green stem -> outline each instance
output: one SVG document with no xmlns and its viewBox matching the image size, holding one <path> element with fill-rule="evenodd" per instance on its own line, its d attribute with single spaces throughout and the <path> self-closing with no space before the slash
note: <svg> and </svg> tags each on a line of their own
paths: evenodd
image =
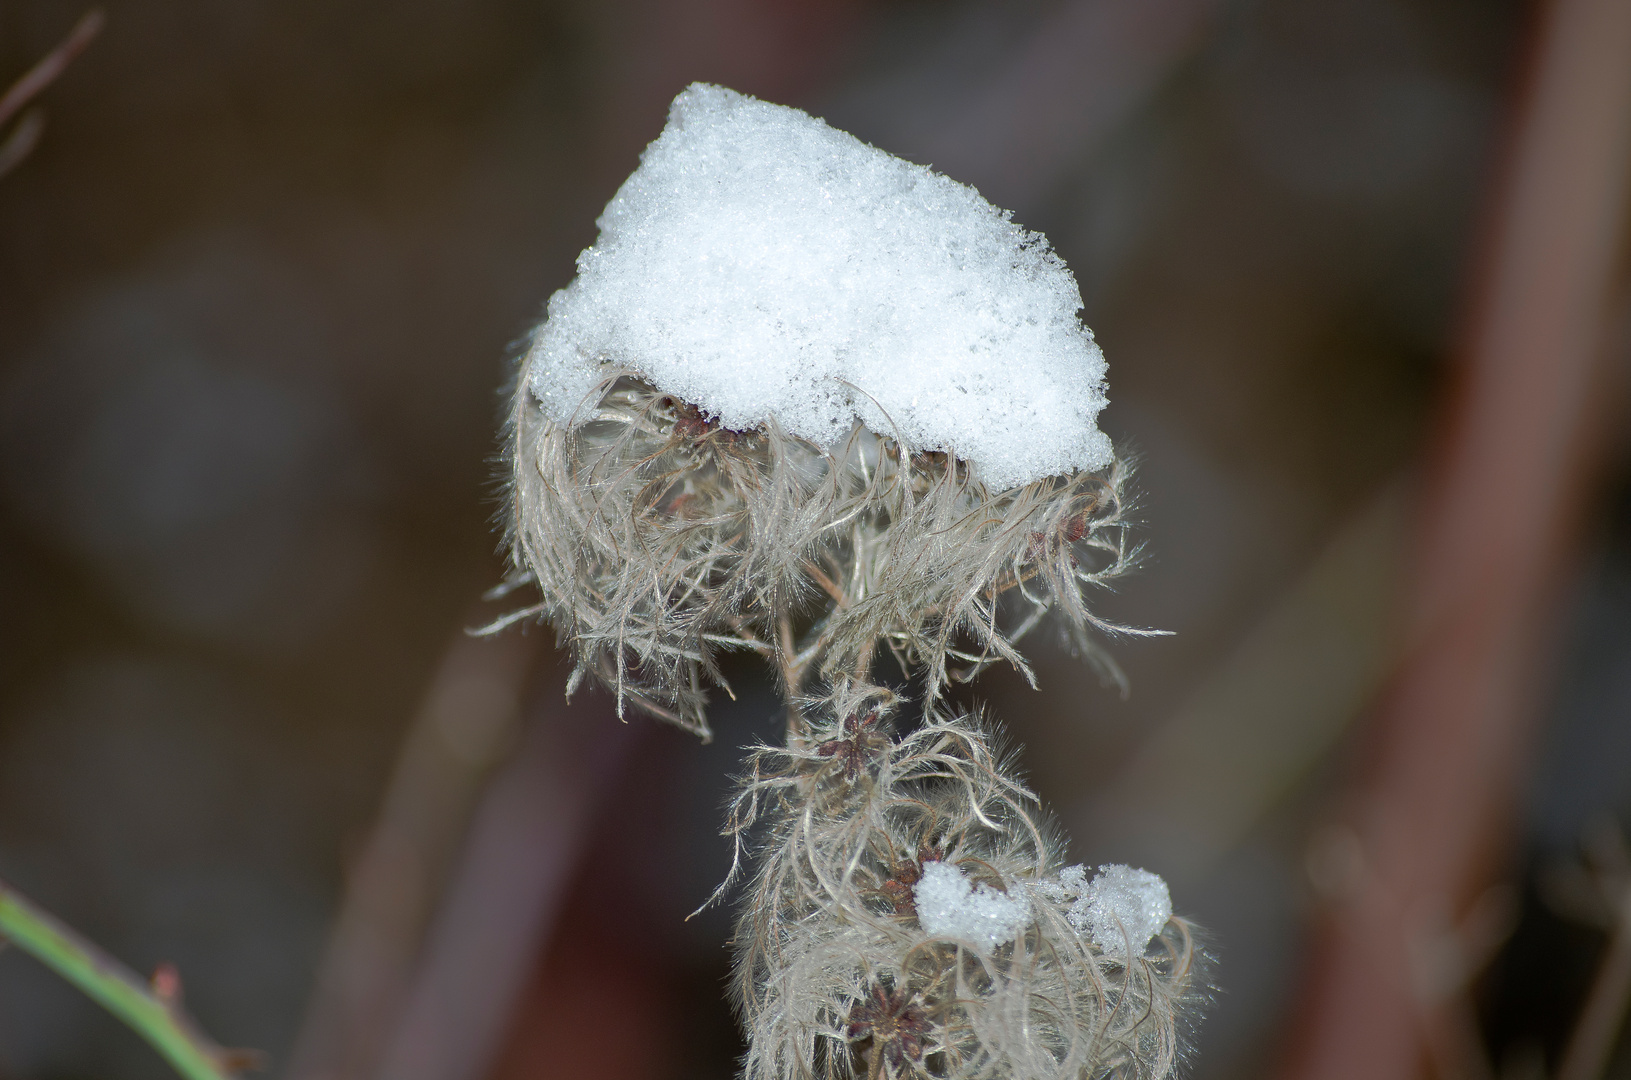
<svg viewBox="0 0 1631 1080">
<path fill-rule="evenodd" d="M 160 997 L 137 975 L 0 881 L 0 943 L 7 939 L 68 980 L 140 1034 L 188 1080 L 230 1080 L 229 1053 L 205 1036 L 174 1002 Z"/>
</svg>

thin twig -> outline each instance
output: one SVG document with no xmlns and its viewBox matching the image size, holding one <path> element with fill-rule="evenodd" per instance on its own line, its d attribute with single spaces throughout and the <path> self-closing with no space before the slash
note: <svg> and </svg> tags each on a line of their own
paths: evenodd
<svg viewBox="0 0 1631 1080">
<path fill-rule="evenodd" d="M 73 984 L 141 1035 L 181 1074 L 191 1080 L 229 1080 L 237 1069 L 249 1067 L 255 1055 L 222 1047 L 210 1040 L 178 1006 L 174 993 L 162 996 L 132 971 L 0 881 L 0 936 L 21 948 Z"/>
<path fill-rule="evenodd" d="M 26 105 L 58 78 L 71 62 L 86 49 L 102 28 L 106 17 L 99 7 L 84 14 L 63 41 L 13 84 L 0 98 L 0 126 L 4 125 Z M 0 146 L 0 176 L 7 174 L 28 156 L 38 142 L 43 126 L 43 117 L 37 110 L 26 115 L 16 129 Z"/>
<path fill-rule="evenodd" d="M 834 601 L 837 607 L 841 609 L 848 606 L 849 598 L 842 588 L 812 562 L 807 560 L 803 565 L 804 570 Z"/>
<path fill-rule="evenodd" d="M 0 146 L 0 177 L 5 176 L 30 155 L 37 145 L 44 130 L 44 118 L 42 110 L 36 108 L 26 112 Z"/>
<path fill-rule="evenodd" d="M 0 124 L 5 123 L 25 105 L 58 78 L 70 63 L 85 50 L 102 28 L 106 17 L 100 9 L 93 9 L 80 18 L 65 40 L 12 85 L 0 99 Z"/>
<path fill-rule="evenodd" d="M 787 737 L 790 746 L 805 733 L 805 726 L 801 712 L 796 703 L 803 679 L 803 665 L 797 662 L 794 655 L 794 636 L 790 617 L 784 614 L 779 621 L 778 628 L 782 675 L 787 705 Z"/>
</svg>

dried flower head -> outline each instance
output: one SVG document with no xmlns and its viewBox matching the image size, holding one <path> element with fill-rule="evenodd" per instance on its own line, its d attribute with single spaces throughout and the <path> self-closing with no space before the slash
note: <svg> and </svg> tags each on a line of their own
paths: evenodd
<svg viewBox="0 0 1631 1080">
<path fill-rule="evenodd" d="M 894 1075 L 903 1075 L 907 1069 L 922 1062 L 927 1037 L 932 1029 L 932 1024 L 922 1004 L 913 994 L 902 988 L 886 989 L 882 983 L 875 983 L 871 1000 L 859 1001 L 852 1007 L 846 1032 L 853 1045 L 865 1047 L 859 1051 L 867 1062 L 868 1080 L 880 1076 L 885 1065 L 890 1067 Z"/>
<path fill-rule="evenodd" d="M 745 1074 L 749 1080 L 894 1076 L 976 1077 L 1164 1077 L 1177 1061 L 1180 1010 L 1194 991 L 1195 950 L 1185 921 L 1168 918 L 1145 940 L 1099 938 L 1078 915 L 1084 900 L 1079 868 L 1064 868 L 1053 828 L 998 753 L 985 726 L 968 717 L 934 718 L 889 741 L 863 771 L 839 769 L 818 748 L 847 736 L 844 709 L 827 707 L 807 736 L 788 748 L 759 747 L 751 757 L 727 830 L 759 863 L 738 924 L 735 993 L 750 1035 Z M 858 690 L 840 686 L 833 703 Z"/>
<path fill-rule="evenodd" d="M 748 1037 L 745 1080 L 1166 1078 L 1177 1059 L 1179 1021 L 1195 987 L 1195 948 L 1159 877 L 1133 868 L 1064 866 L 1064 843 L 979 719 L 944 713 L 946 687 L 1002 660 L 1031 675 L 1016 643 L 1051 614 L 1088 656 L 1097 656 L 1089 631 L 1130 631 L 1095 616 L 1086 595 L 1129 565 L 1123 468 L 1096 422 L 1105 403 L 1103 354 L 1078 318 L 1080 291 L 1052 249 L 969 189 L 874 149 L 805 115 L 713 87 L 693 86 L 676 98 L 668 127 L 601 217 L 601 239 L 580 258 L 578 279 L 553 297 L 517 384 L 510 443 L 512 584 L 535 581 L 542 599 L 510 618 L 547 617 L 577 662 L 568 689 L 595 679 L 632 704 L 707 737 L 706 690 L 722 685 L 721 651 L 750 650 L 771 664 L 788 705 L 786 744 L 754 748 L 726 823 L 737 856 L 715 899 L 745 876 L 732 989 Z M 885 653 L 923 690 L 916 724 L 896 722 L 902 699 L 872 681 Z"/>
<path fill-rule="evenodd" d="M 689 404 L 623 372 L 611 372 L 569 425 L 551 420 L 522 382 L 513 417 L 511 540 L 517 572 L 535 579 L 544 599 L 521 615 L 542 614 L 554 623 L 577 660 L 572 687 L 591 676 L 615 690 L 619 699 L 705 735 L 707 683 L 724 685 L 715 658 L 720 650 L 753 650 L 774 662 L 790 693 L 798 694 L 809 677 L 865 672 L 881 643 L 907 671 L 926 668 L 931 699 L 953 678 L 965 678 L 1001 659 L 1030 672 L 1014 643 L 1054 610 L 1080 646 L 1092 652 L 1087 630 L 1126 631 L 1095 616 L 1084 593 L 1125 569 L 1129 560 L 1123 497 L 1124 469 L 1049 478 L 1002 491 L 985 486 L 974 467 L 944 453 L 905 453 L 899 443 L 857 425 L 839 445 L 823 447 L 768 426 L 743 433 L 721 428 Z"/>
</svg>

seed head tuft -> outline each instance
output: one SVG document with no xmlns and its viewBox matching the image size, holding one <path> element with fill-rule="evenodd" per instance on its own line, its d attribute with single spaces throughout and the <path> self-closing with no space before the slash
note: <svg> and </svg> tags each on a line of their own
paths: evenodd
<svg viewBox="0 0 1631 1080">
<path fill-rule="evenodd" d="M 552 420 L 523 381 L 517 393 L 513 425 L 511 547 L 517 573 L 536 581 L 543 599 L 524 613 L 549 618 L 577 661 L 570 687 L 592 678 L 615 690 L 620 710 L 629 703 L 706 736 L 706 687 L 725 684 L 716 661 L 721 650 L 755 651 L 774 663 L 791 695 L 811 680 L 865 671 L 881 643 L 907 672 L 925 668 L 931 701 L 954 679 L 966 680 L 990 663 L 1005 660 L 1030 675 L 1015 643 L 1054 610 L 1078 645 L 1095 653 L 1088 631 L 1127 632 L 1092 613 L 1085 594 L 1125 569 L 1134 553 L 1127 547 L 1122 468 L 1050 478 L 1007 490 L 988 487 L 973 466 L 945 453 L 913 453 L 857 424 L 837 445 L 821 446 L 768 425 L 752 432 L 726 430 L 690 404 L 620 371 L 610 371 L 569 424 Z"/>
<path fill-rule="evenodd" d="M 758 857 L 738 928 L 735 995 L 749 1034 L 746 1080 L 839 1079 L 859 1075 L 964 1078 L 1165 1077 L 1178 1059 L 1182 1011 L 1193 993 L 1196 956 L 1187 922 L 1168 916 L 1144 943 L 1123 935 L 1108 947 L 1071 916 L 1080 868 L 1064 869 L 1053 826 L 995 748 L 987 726 L 972 717 L 931 717 L 913 731 L 895 736 L 880 722 L 886 741 L 863 781 L 847 779 L 818 748 L 844 735 L 846 719 L 813 707 L 809 749 L 761 746 L 752 754 L 726 831 Z"/>
</svg>

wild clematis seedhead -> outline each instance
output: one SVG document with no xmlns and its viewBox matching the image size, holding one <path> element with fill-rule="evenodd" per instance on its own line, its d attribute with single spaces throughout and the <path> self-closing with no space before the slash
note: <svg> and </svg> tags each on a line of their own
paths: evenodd
<svg viewBox="0 0 1631 1080">
<path fill-rule="evenodd" d="M 610 376 L 577 425 L 550 420 L 525 388 L 518 393 L 514 456 L 512 542 L 517 567 L 537 582 L 544 598 L 535 610 L 554 623 L 578 660 L 573 685 L 593 676 L 627 701 L 692 730 L 706 734 L 706 687 L 721 680 L 715 659 L 721 650 L 750 650 L 771 659 L 795 693 L 811 675 L 827 678 L 866 667 L 879 648 L 893 653 L 903 669 L 926 669 L 932 694 L 999 659 L 1029 671 L 1013 643 L 1055 611 L 1085 649 L 1090 628 L 1117 630 L 1093 614 L 1084 593 L 1123 570 L 1128 559 L 1121 470 L 1048 478 L 1016 488 L 992 489 L 971 466 L 945 454 L 913 453 L 857 424 L 840 445 L 820 446 L 771 426 L 747 432 L 722 428 L 685 402 L 628 375 Z"/>
<path fill-rule="evenodd" d="M 816 749 L 847 736 L 840 702 L 860 688 L 847 685 L 829 702 L 809 702 L 810 733 L 789 747 L 760 746 L 752 755 L 727 827 L 743 854 L 751 841 L 760 851 L 738 927 L 735 993 L 750 1037 L 745 1073 L 749 1080 L 874 1075 L 954 1077 L 1161 1077 L 1170 1073 L 1179 1055 L 1183 1017 L 1195 1001 L 1197 956 L 1188 924 L 1169 913 L 1142 939 L 1143 924 L 1109 938 L 1079 916 L 1079 901 L 1107 898 L 1078 880 L 1081 867 L 1064 868 L 1058 832 L 994 746 L 988 725 L 972 717 L 931 718 L 899 736 L 885 726 L 886 741 L 864 771 L 850 775 Z M 911 1005 L 911 1043 L 881 1039 L 856 1027 L 856 1018 Z"/>
<path fill-rule="evenodd" d="M 699 84 L 676 98 L 668 127 L 602 215 L 600 240 L 580 257 L 578 278 L 553 298 L 522 367 L 512 419 L 512 549 L 518 574 L 536 580 L 544 599 L 534 610 L 554 623 L 578 659 L 573 685 L 592 677 L 615 689 L 619 700 L 706 734 L 705 688 L 719 682 L 718 652 L 748 648 L 774 660 L 795 694 L 804 679 L 863 670 L 879 647 L 893 652 L 905 670 L 927 669 L 931 695 L 995 659 L 1026 667 L 1013 644 L 1051 610 L 1086 649 L 1088 628 L 1111 629 L 1091 612 L 1084 593 L 1126 567 L 1122 469 L 1095 420 L 1104 403 L 1104 357 L 1077 315 L 1081 301 L 1072 276 L 1040 236 L 1019 227 L 970 188 L 876 150 L 798 111 Z"/>
<path fill-rule="evenodd" d="M 510 540 L 516 582 L 535 582 L 541 599 L 516 617 L 546 617 L 577 661 L 568 690 L 595 679 L 632 705 L 707 737 L 706 699 L 723 651 L 753 651 L 772 665 L 788 703 L 787 743 L 754 749 L 726 825 L 738 858 L 717 899 L 746 877 L 732 989 L 748 1036 L 746 1079 L 1165 1077 L 1178 1059 L 1182 1015 L 1196 996 L 1195 946 L 1158 876 L 1124 867 L 1066 867 L 1061 836 L 998 750 L 987 721 L 944 711 L 946 687 L 1002 660 L 1030 674 L 1016 643 L 1050 616 L 1092 657 L 1091 631 L 1130 632 L 1093 614 L 1088 594 L 1130 564 L 1124 470 L 1095 421 L 1105 402 L 1103 354 L 1077 316 L 1082 301 L 1069 271 L 1045 243 L 963 185 L 874 149 L 800 112 L 698 84 L 676 98 L 667 127 L 600 218 L 600 235 L 534 335 L 519 377 L 510 427 Z M 902 698 L 875 680 L 886 659 L 924 692 L 915 724 L 901 723 Z"/>
</svg>

